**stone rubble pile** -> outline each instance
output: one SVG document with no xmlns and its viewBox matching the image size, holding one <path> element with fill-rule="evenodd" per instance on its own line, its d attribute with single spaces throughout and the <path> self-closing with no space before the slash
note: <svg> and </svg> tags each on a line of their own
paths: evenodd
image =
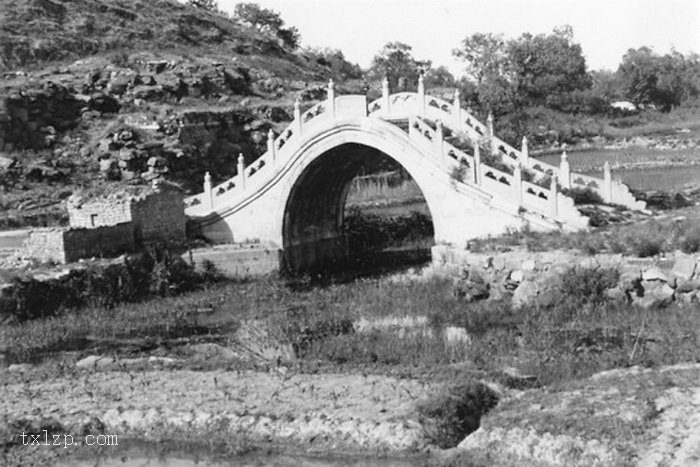
<svg viewBox="0 0 700 467">
<path fill-rule="evenodd" d="M 611 269 L 619 271 L 619 282 L 605 292 L 609 298 L 645 308 L 662 308 L 674 302 L 687 303 L 696 303 L 700 301 L 700 256 L 676 252 L 663 258 L 634 258 L 611 254 L 602 254 L 587 256 L 571 251 L 555 251 L 536 253 L 521 251 L 506 252 L 495 255 L 459 251 L 436 245 L 433 249 L 433 261 L 452 273 L 455 283 L 455 294 L 467 301 L 488 300 L 509 300 L 512 306 L 517 309 L 529 304 L 546 307 L 553 305 L 561 286 L 561 276 L 572 268 L 590 268 Z"/>
</svg>

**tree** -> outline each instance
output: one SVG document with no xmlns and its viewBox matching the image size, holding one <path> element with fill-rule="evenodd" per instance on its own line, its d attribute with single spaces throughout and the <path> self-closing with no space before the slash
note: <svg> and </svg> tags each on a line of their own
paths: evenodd
<svg viewBox="0 0 700 467">
<path fill-rule="evenodd" d="M 506 73 L 508 63 L 506 54 L 505 45 L 502 35 L 476 33 L 465 38 L 462 42 L 461 48 L 455 49 L 452 52 L 455 57 L 465 62 L 466 72 L 467 76 L 479 86 L 487 79 L 492 79 L 498 76 Z"/>
<path fill-rule="evenodd" d="M 279 13 L 269 9 L 263 8 L 255 3 L 238 3 L 234 10 L 234 18 L 244 24 L 276 37 L 281 40 L 283 44 L 293 49 L 298 47 L 300 40 L 300 35 L 298 29 L 292 26 L 287 28 Z"/>
<path fill-rule="evenodd" d="M 428 70 L 425 76 L 425 83 L 427 87 L 453 87 L 455 84 L 455 79 L 451 72 L 444 66 L 441 66 L 437 68 L 432 68 Z"/>
<path fill-rule="evenodd" d="M 324 67 L 328 68 L 333 79 L 339 82 L 349 79 L 355 79 L 362 78 L 363 74 L 360 66 L 347 61 L 342 51 L 338 49 L 324 48 L 307 48 L 304 53 L 309 59 Z"/>
<path fill-rule="evenodd" d="M 202 9 L 207 11 L 214 12 L 218 11 L 218 6 L 216 0 L 188 0 L 187 4 L 196 8 Z"/>
<path fill-rule="evenodd" d="M 398 42 L 390 42 L 385 45 L 378 54 L 373 58 L 372 63 L 368 72 L 370 79 L 376 80 L 380 80 L 386 77 L 391 87 L 397 90 L 403 90 L 416 86 L 419 76 L 430 68 L 431 61 L 420 61 L 415 59 L 412 54 L 412 47 L 404 43 Z M 399 87 L 399 81 L 404 85 Z"/>
<path fill-rule="evenodd" d="M 570 26 L 555 28 L 552 34 L 533 36 L 529 33 L 523 34 L 519 39 L 508 42 L 507 52 L 511 74 L 518 96 L 529 105 L 542 105 L 567 112 L 572 92 L 591 88 L 591 79 L 587 71 L 585 59 L 580 45 L 573 42 L 573 32 Z"/>
<path fill-rule="evenodd" d="M 642 47 L 638 49 L 630 49 L 624 56 L 617 73 L 627 98 L 638 105 L 654 105 L 664 111 L 668 111 L 698 97 L 700 93 L 700 59 L 697 54 L 691 54 L 687 57 L 674 50 L 670 53 L 663 56 L 656 55 L 649 47 Z"/>
</svg>

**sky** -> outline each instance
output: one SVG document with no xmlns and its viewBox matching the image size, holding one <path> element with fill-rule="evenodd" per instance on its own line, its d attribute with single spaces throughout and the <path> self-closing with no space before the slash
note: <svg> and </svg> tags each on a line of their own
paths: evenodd
<svg viewBox="0 0 700 467">
<path fill-rule="evenodd" d="M 649 46 L 658 53 L 668 53 L 672 46 L 681 53 L 700 52 L 700 0 L 373 0 L 250 0 L 255 3 L 278 12 L 287 25 L 296 26 L 301 34 L 302 46 L 327 47 L 342 50 L 347 59 L 365 68 L 369 66 L 373 57 L 387 42 L 400 41 L 412 46 L 415 59 L 432 61 L 434 67 L 445 65 L 456 75 L 461 75 L 463 67 L 451 54 L 464 38 L 476 32 L 502 33 L 507 38 L 515 38 L 526 32 L 534 34 L 549 33 L 557 26 L 567 24 L 573 27 L 575 41 L 581 44 L 590 70 L 605 69 L 616 70 L 625 52 L 630 48 Z M 218 0 L 220 9 L 232 12 L 238 0 Z"/>
</svg>

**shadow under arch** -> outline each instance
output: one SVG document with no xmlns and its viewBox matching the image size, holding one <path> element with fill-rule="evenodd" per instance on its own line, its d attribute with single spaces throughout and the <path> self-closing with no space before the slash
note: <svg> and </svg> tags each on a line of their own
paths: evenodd
<svg viewBox="0 0 700 467">
<path fill-rule="evenodd" d="M 370 166 L 378 160 L 386 158 L 392 160 L 395 165 L 403 167 L 397 159 L 374 147 L 357 142 L 346 142 L 325 151 L 308 164 L 294 182 L 289 192 L 284 210 L 282 233 L 283 242 L 282 269 L 287 274 L 310 273 L 333 270 L 346 265 L 354 259 L 356 253 L 350 249 L 351 245 L 343 229 L 346 201 L 352 181 L 364 167 Z"/>
</svg>

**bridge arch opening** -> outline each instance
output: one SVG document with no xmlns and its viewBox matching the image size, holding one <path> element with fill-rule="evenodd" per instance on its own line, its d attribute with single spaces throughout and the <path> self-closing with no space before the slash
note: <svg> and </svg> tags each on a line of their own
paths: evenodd
<svg viewBox="0 0 700 467">
<path fill-rule="evenodd" d="M 433 244 L 434 232 L 432 217 L 421 191 L 405 169 L 391 156 L 371 146 L 358 143 L 345 143 L 327 150 L 312 161 L 295 180 L 286 202 L 282 229 L 283 243 L 283 270 L 288 273 L 320 272 L 356 268 L 404 265 L 429 260 L 429 247 Z"/>
</svg>

